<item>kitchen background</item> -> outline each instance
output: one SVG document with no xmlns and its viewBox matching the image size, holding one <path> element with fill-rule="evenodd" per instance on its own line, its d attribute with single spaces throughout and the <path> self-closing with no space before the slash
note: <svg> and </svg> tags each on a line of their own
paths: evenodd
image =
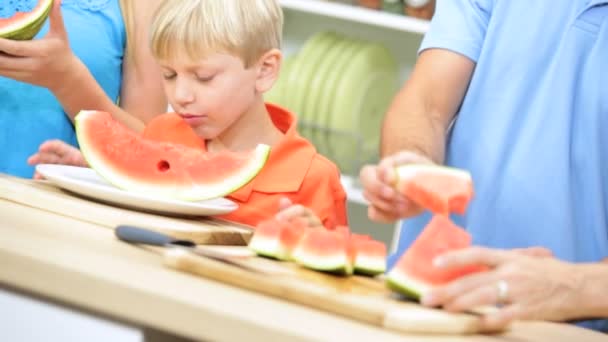
<svg viewBox="0 0 608 342">
<path fill-rule="evenodd" d="M 267 96 L 267 100 L 284 105 L 299 115 L 301 133 L 312 141 L 320 152 L 337 163 L 343 174 L 342 178 L 348 197 L 349 222 L 353 231 L 369 234 L 391 246 L 397 232 L 396 225 L 374 223 L 367 219 L 367 208 L 357 180 L 359 169 L 365 163 L 378 161 L 378 155 L 381 121 L 390 101 L 409 74 L 414 64 L 418 46 L 429 25 L 427 18 L 431 18 L 434 7 L 434 0 L 406 0 L 407 6 L 403 1 L 380 0 L 325 1 L 319 0 L 280 0 L 285 13 L 284 41 L 283 51 L 286 56 L 279 81 Z"/>
</svg>

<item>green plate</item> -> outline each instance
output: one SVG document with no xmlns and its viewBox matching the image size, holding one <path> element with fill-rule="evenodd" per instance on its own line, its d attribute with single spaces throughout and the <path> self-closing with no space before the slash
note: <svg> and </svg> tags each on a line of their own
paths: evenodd
<svg viewBox="0 0 608 342">
<path fill-rule="evenodd" d="M 298 59 L 292 64 L 291 68 L 283 96 L 286 107 L 297 115 L 301 121 L 307 121 L 299 106 L 301 93 L 305 87 L 305 84 L 309 76 L 310 61 L 318 57 L 321 52 L 318 47 L 319 45 L 324 44 L 323 42 L 330 39 L 333 33 L 329 32 L 318 32 L 306 41 L 298 53 Z M 300 132 L 302 132 L 302 127 L 300 127 Z"/>
<path fill-rule="evenodd" d="M 366 43 L 349 62 L 336 89 L 334 97 L 328 126 L 335 131 L 330 137 L 328 144 L 330 148 L 330 154 L 332 158 L 345 173 L 355 174 L 362 163 L 372 159 L 378 155 L 380 131 L 382 120 L 390 102 L 397 90 L 398 69 L 395 59 L 387 48 L 379 44 L 373 43 Z"/>
<path fill-rule="evenodd" d="M 317 130 L 315 119 L 315 113 L 310 111 L 308 104 L 310 97 L 310 92 L 314 89 L 312 84 L 314 80 L 319 74 L 319 69 L 321 65 L 325 63 L 328 55 L 332 49 L 339 41 L 340 37 L 334 33 L 330 33 L 330 35 L 325 39 L 318 42 L 313 53 L 308 61 L 302 68 L 302 79 L 301 88 L 297 89 L 298 94 L 295 98 L 296 100 L 295 107 L 300 110 L 303 123 L 302 128 L 302 135 L 314 142 L 313 136 Z"/>
<path fill-rule="evenodd" d="M 333 130 L 330 125 L 332 116 L 336 114 L 333 111 L 333 105 L 337 88 L 350 61 L 361 47 L 361 42 L 354 39 L 344 37 L 347 44 L 335 58 L 332 64 L 331 69 L 324 78 L 324 84 L 320 91 L 320 93 L 315 102 L 315 109 L 316 115 L 315 120 L 323 129 L 318 130 L 314 136 L 314 139 L 321 148 L 321 153 L 333 159 L 329 145 L 329 139 L 333 134 Z"/>
<path fill-rule="evenodd" d="M 337 36 L 332 46 L 327 50 L 325 55 L 318 65 L 309 85 L 308 90 L 304 95 L 303 100 L 303 111 L 313 128 L 311 129 L 310 136 L 320 154 L 327 155 L 327 150 L 323 142 L 323 136 L 325 135 L 326 127 L 320 109 L 320 103 L 325 91 L 328 77 L 336 66 L 340 55 L 352 42 L 348 37 Z"/>
<path fill-rule="evenodd" d="M 265 101 L 277 104 L 282 106 L 286 106 L 285 100 L 285 96 L 287 81 L 289 77 L 289 74 L 298 55 L 293 55 L 284 58 L 280 71 L 278 79 L 270 90 L 264 94 Z"/>
<path fill-rule="evenodd" d="M 294 64 L 288 80 L 286 101 L 287 107 L 298 115 L 299 119 L 302 124 L 299 130 L 302 135 L 310 139 L 309 119 L 303 109 L 303 98 L 308 88 L 310 80 L 314 74 L 317 65 L 333 42 L 336 36 L 331 32 L 322 32 L 315 35 L 306 42 L 299 54 L 297 62 Z"/>
</svg>

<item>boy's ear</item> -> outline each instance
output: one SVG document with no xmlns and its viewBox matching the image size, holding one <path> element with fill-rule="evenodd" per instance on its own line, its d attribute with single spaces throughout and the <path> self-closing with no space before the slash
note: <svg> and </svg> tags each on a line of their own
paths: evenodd
<svg viewBox="0 0 608 342">
<path fill-rule="evenodd" d="M 260 58 L 258 62 L 258 70 L 256 82 L 256 89 L 259 93 L 263 93 L 271 89 L 271 88 L 278 78 L 281 65 L 282 61 L 282 54 L 280 50 L 276 49 L 271 49 L 263 55 Z"/>
</svg>

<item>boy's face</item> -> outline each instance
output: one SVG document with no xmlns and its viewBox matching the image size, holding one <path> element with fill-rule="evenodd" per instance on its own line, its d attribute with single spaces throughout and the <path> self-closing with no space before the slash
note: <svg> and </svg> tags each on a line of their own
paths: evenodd
<svg viewBox="0 0 608 342">
<path fill-rule="evenodd" d="M 256 98 L 256 71 L 254 67 L 246 69 L 242 60 L 235 56 L 224 53 L 214 53 L 199 61 L 194 61 L 184 54 L 179 55 L 170 61 L 160 61 L 163 74 L 163 81 L 165 92 L 173 109 L 185 119 L 201 138 L 208 139 L 214 139 L 223 133 L 251 107 Z"/>
</svg>

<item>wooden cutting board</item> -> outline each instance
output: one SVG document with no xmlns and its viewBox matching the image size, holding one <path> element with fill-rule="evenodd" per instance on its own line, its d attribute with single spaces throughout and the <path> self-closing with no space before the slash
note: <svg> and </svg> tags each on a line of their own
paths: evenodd
<svg viewBox="0 0 608 342">
<path fill-rule="evenodd" d="M 480 317 L 474 314 L 455 314 L 436 309 L 426 308 L 418 304 L 395 296 L 386 287 L 382 279 L 359 276 L 341 277 L 305 269 L 293 263 L 276 261 L 257 257 L 248 258 L 246 262 L 262 272 L 254 271 L 199 256 L 182 249 L 167 249 L 163 255 L 166 266 L 243 288 L 315 308 L 388 329 L 410 333 L 449 334 L 467 334 L 483 332 L 480 327 Z"/>
<path fill-rule="evenodd" d="M 40 209 L 84 221 L 112 228 L 121 225 L 133 225 L 161 232 L 172 236 L 178 239 L 188 239 L 200 244 L 246 245 L 252 236 L 252 230 L 244 226 L 211 218 L 183 218 L 171 217 L 121 208 L 107 204 L 94 201 L 60 189 L 45 181 L 38 181 L 13 177 L 0 174 L 0 198 L 24 205 Z"/>
</svg>

